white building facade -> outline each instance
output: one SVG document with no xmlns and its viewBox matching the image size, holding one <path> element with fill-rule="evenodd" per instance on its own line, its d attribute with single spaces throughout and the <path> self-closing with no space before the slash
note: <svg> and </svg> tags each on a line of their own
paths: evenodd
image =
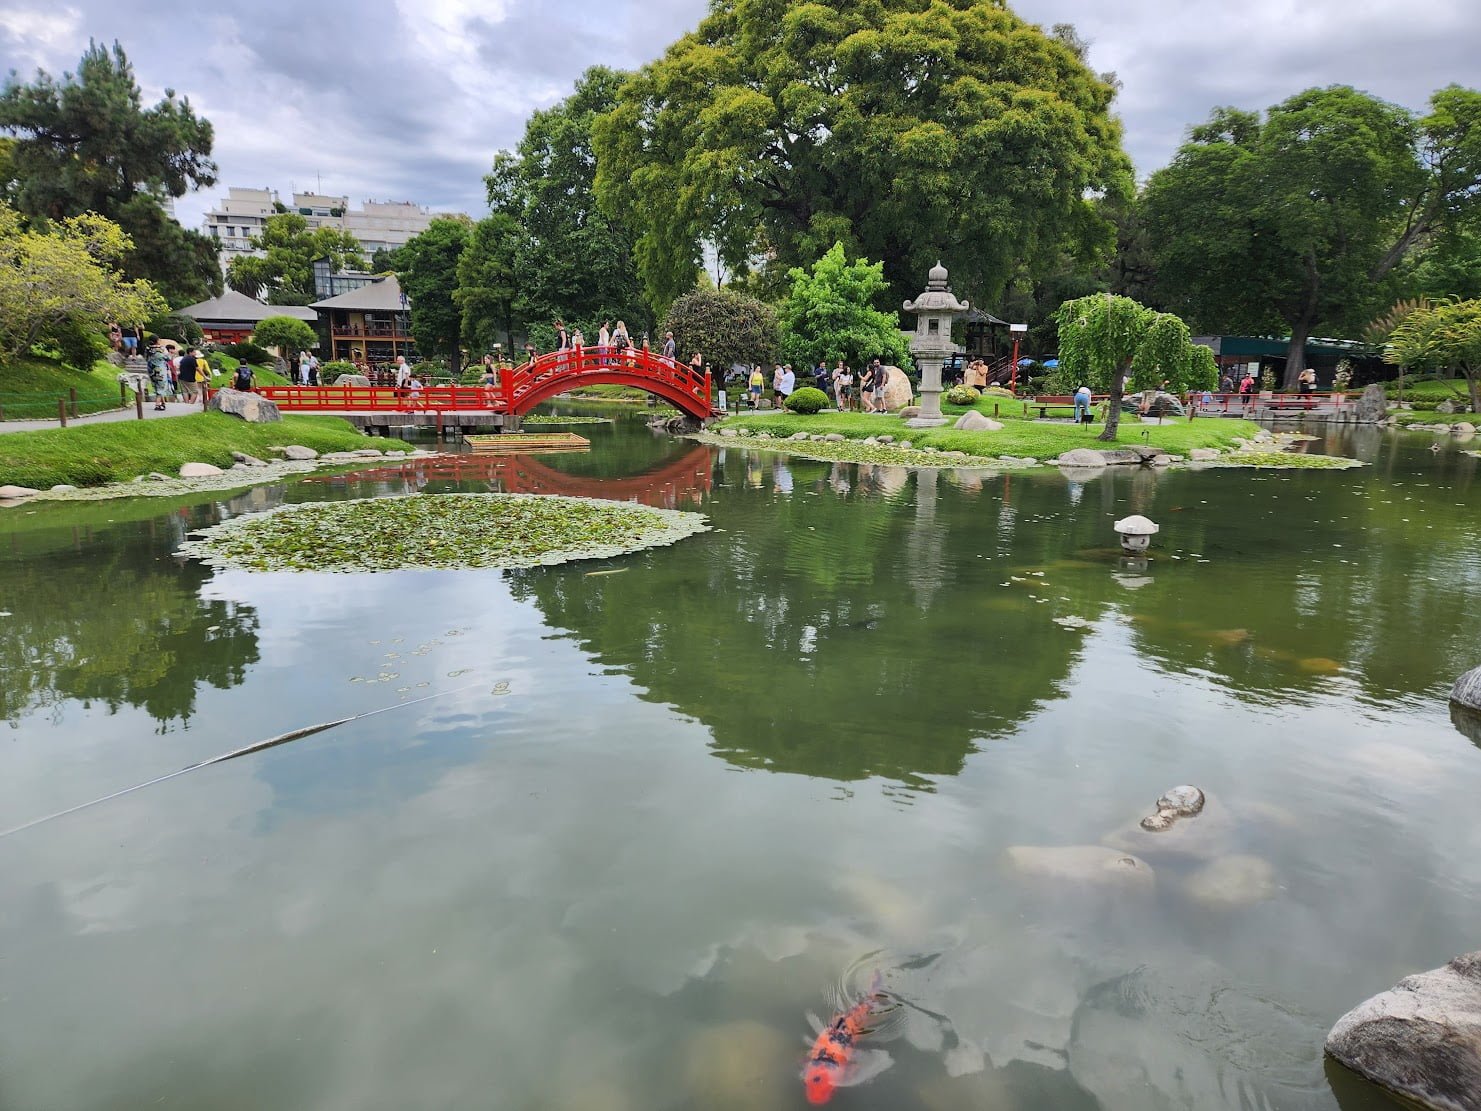
<svg viewBox="0 0 1481 1111">
<path fill-rule="evenodd" d="M 360 209 L 350 208 L 349 197 L 309 193 L 293 193 L 291 205 L 281 201 L 275 190 L 229 187 L 227 196 L 205 215 L 205 232 L 217 240 L 223 269 L 238 255 L 254 253 L 250 238 L 260 234 L 267 219 L 282 207 L 303 217 L 310 229 L 327 226 L 348 232 L 355 237 L 368 257 L 377 250 L 398 248 L 428 228 L 433 219 L 459 214 L 434 212 L 413 202 L 383 202 L 367 200 Z"/>
</svg>

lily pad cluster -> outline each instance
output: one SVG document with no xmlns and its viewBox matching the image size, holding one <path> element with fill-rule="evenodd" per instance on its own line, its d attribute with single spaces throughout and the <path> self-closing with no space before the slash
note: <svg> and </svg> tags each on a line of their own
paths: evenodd
<svg viewBox="0 0 1481 1111">
<path fill-rule="evenodd" d="M 406 569 L 517 568 L 615 556 L 674 542 L 709 528 L 704 515 L 589 499 L 536 495 L 490 494 L 424 494 L 407 497 L 296 504 L 262 514 L 239 517 L 207 529 L 181 546 L 179 552 L 215 566 L 260 570 L 334 571 L 345 572 Z"/>
<path fill-rule="evenodd" d="M 529 427 L 546 426 L 613 424 L 614 418 L 588 415 L 532 414 L 521 418 L 521 424 Z"/>
<path fill-rule="evenodd" d="M 1268 469 L 1344 469 L 1363 466 L 1361 461 L 1345 457 L 1277 451 L 1239 451 L 1221 455 L 1217 458 L 1200 465 L 1212 467 L 1246 467 Z"/>
<path fill-rule="evenodd" d="M 928 468 L 986 467 L 997 469 L 1026 466 L 1022 461 L 995 457 L 973 456 L 963 452 L 902 448 L 896 445 L 868 444 L 858 440 L 827 441 L 774 438 L 747 435 L 734 438 L 723 437 L 710 433 L 699 433 L 690 437 L 701 442 L 722 446 L 766 450 L 824 461 L 837 461 Z"/>
</svg>

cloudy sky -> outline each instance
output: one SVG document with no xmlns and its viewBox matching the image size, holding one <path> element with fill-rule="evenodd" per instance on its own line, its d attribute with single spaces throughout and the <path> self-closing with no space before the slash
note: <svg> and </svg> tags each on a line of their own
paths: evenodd
<svg viewBox="0 0 1481 1111">
<path fill-rule="evenodd" d="M 565 96 L 578 74 L 593 63 L 632 68 L 658 56 L 670 41 L 699 22 L 708 0 L 260 0 L 230 6 L 201 0 L 0 0 L 0 68 L 28 77 L 40 66 L 56 74 L 73 68 L 90 38 L 122 42 L 152 103 L 167 85 L 182 91 L 214 125 L 221 184 L 322 191 L 360 201 L 410 199 L 437 209 L 484 212 L 481 178 L 496 151 L 517 141 L 528 113 Z M 1127 0 L 1016 0 L 1015 10 L 1044 26 L 1070 21 L 1091 44 L 1091 65 L 1118 73 L 1125 87 L 1118 102 L 1130 151 L 1142 176 L 1166 162 L 1188 126 L 1220 104 L 1262 108 L 1312 84 L 1348 83 L 1409 106 L 1422 107 L 1431 91 L 1452 82 L 1481 87 L 1481 5 L 1475 0 Z M 182 199 L 177 213 L 193 227 L 223 187 Z"/>
</svg>

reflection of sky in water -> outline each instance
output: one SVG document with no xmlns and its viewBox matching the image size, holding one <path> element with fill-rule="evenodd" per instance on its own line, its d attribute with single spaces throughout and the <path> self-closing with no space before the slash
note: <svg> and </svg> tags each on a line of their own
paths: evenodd
<svg viewBox="0 0 1481 1111">
<path fill-rule="evenodd" d="M 1306 500 L 1328 476 L 1103 476 L 1073 494 L 1062 479 L 944 474 L 925 484 L 868 469 L 788 461 L 791 497 L 781 496 L 773 458 L 727 448 L 703 494 L 721 532 L 621 562 L 622 574 L 588 578 L 581 566 L 523 572 L 355 576 L 215 575 L 199 595 L 255 614 L 257 659 L 235 690 L 198 685 L 194 715 L 166 729 L 131 704 L 19 717 L 0 756 L 0 808 L 18 822 L 286 730 L 473 685 L 188 776 L 1 842 L 4 1104 L 28 1109 L 157 1106 L 712 1108 L 796 1106 L 807 1012 L 827 1013 L 843 971 L 878 949 L 888 988 L 909 1005 L 884 1044 L 894 1066 L 847 1097 L 849 1107 L 1145 1107 L 1159 1090 L 1172 1106 L 1334 1108 L 1317 1052 L 1331 1019 L 1364 996 L 1471 947 L 1481 906 L 1481 833 L 1474 821 L 1481 753 L 1449 723 L 1441 697 L 1472 643 L 1463 633 L 1477 572 L 1473 523 L 1418 545 L 1405 527 L 1432 524 L 1470 491 L 1388 487 L 1376 468 L 1320 503 Z M 1009 846 L 1089 846 L 1134 837 L 1157 882 L 1142 894 L 1023 876 L 1004 853 Z M 1134 831 L 1158 791 L 1184 781 L 1210 792 L 1193 851 Z M 1252 858 L 1270 868 L 1270 890 L 1211 906 L 1201 881 L 1209 862 Z M 1165 527 L 1146 569 L 1127 572 L 1108 529 L 1135 503 Z M 1304 533 L 1251 511 L 1286 499 L 1312 522 Z"/>
</svg>

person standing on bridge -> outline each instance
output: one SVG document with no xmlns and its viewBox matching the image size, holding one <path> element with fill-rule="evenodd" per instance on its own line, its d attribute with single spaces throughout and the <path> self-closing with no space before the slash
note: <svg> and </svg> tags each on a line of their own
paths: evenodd
<svg viewBox="0 0 1481 1111">
<path fill-rule="evenodd" d="M 406 394 L 408 385 L 412 376 L 410 368 L 407 364 L 404 356 L 398 354 L 395 359 L 394 374 L 394 383 L 397 397 L 402 399 Z"/>
<path fill-rule="evenodd" d="M 608 365 L 607 355 L 611 344 L 611 334 L 608 321 L 604 320 L 599 328 L 597 346 L 601 365 Z"/>
<path fill-rule="evenodd" d="M 563 321 L 557 319 L 554 323 L 557 341 L 557 351 L 565 351 L 569 345 L 569 340 L 567 331 Z"/>
<path fill-rule="evenodd" d="M 676 345 L 674 335 L 672 331 L 665 332 L 665 339 L 662 350 L 663 357 L 671 361 L 675 359 L 676 349 Z"/>
</svg>

